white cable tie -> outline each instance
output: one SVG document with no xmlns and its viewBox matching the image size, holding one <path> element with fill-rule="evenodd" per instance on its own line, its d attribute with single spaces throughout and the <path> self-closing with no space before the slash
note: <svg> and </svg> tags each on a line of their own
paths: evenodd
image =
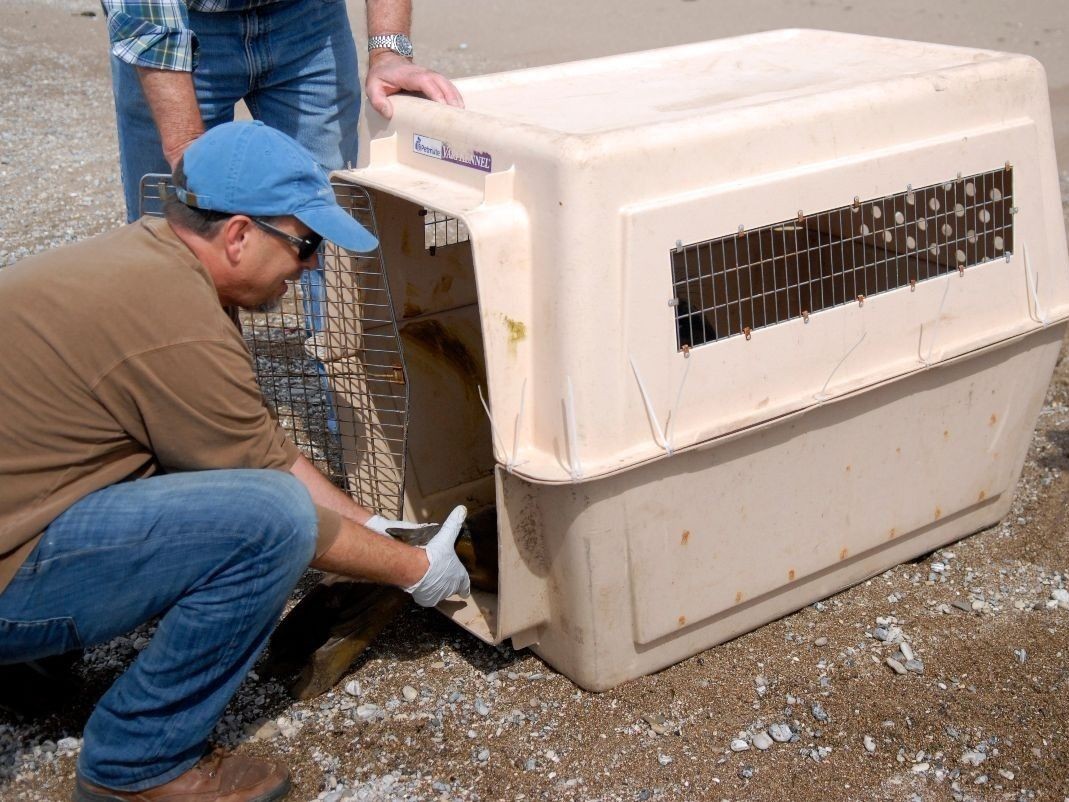
<svg viewBox="0 0 1069 802">
<path fill-rule="evenodd" d="M 1022 244 L 1024 270 L 1025 270 L 1034 309 L 1033 319 L 1044 327 L 1047 327 L 1049 322 L 1045 312 L 1041 310 L 1038 295 L 1038 279 L 1031 268 L 1030 261 L 1026 244 Z"/>
<path fill-rule="evenodd" d="M 512 454 L 509 460 L 506 464 L 506 469 L 510 474 L 520 464 L 516 460 L 518 455 L 519 443 L 519 437 L 525 406 L 525 397 L 527 378 L 522 382 L 519 407 L 514 428 L 514 434 Z"/>
<path fill-rule="evenodd" d="M 672 454 L 674 447 L 674 427 L 676 416 L 681 400 L 684 388 L 689 372 L 690 365 L 692 361 L 691 359 L 684 359 L 685 364 L 683 376 L 681 378 L 676 398 L 675 403 L 669 415 L 666 433 L 666 449 L 669 454 Z"/>
<path fill-rule="evenodd" d="M 947 274 L 947 280 L 937 313 L 931 339 L 926 357 L 919 355 L 920 361 L 927 367 L 931 367 L 931 357 L 937 337 L 941 323 L 942 314 L 949 291 L 951 280 L 951 274 Z M 923 323 L 921 329 L 921 334 L 923 338 Z"/>
<path fill-rule="evenodd" d="M 814 399 L 822 403 L 830 397 L 826 394 L 826 390 L 832 379 L 842 365 L 849 357 L 861 344 L 867 336 L 867 331 L 862 333 L 860 338 L 845 354 L 839 361 L 832 370 L 820 391 L 814 395 Z"/>
<path fill-rule="evenodd" d="M 510 461 L 508 454 L 505 450 L 503 444 L 483 393 L 481 385 L 478 385 L 478 394 L 481 402 L 490 424 L 493 437 L 496 444 L 501 453 L 504 457 L 507 465 Z"/>
<path fill-rule="evenodd" d="M 571 478 L 576 482 L 582 475 L 582 469 L 578 453 L 577 435 L 575 421 L 573 385 L 570 376 L 566 376 L 565 417 L 566 432 L 568 444 Z"/>
<path fill-rule="evenodd" d="M 671 454 L 671 450 L 665 438 L 662 433 L 661 426 L 658 419 L 651 400 L 633 357 L 629 356 L 630 363 L 641 393 L 649 420 L 654 432 L 655 440 L 659 446 Z"/>
</svg>

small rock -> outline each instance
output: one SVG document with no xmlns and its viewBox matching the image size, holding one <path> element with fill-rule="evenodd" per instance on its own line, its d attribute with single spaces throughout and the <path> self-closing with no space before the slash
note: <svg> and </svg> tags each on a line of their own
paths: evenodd
<svg viewBox="0 0 1069 802">
<path fill-rule="evenodd" d="M 61 751 L 76 751 L 80 749 L 81 745 L 81 739 L 73 737 L 65 737 L 58 740 L 56 744 L 57 749 Z"/>
<path fill-rule="evenodd" d="M 476 758 L 477 762 L 483 763 L 487 762 L 490 756 L 490 750 L 487 748 L 483 748 L 477 753 Z"/>
<path fill-rule="evenodd" d="M 923 674 L 924 672 L 924 665 L 922 661 L 914 659 L 910 659 L 905 663 L 904 668 L 912 673 Z"/>
<path fill-rule="evenodd" d="M 1008 780 L 1013 780 L 1015 777 L 1015 773 L 1011 771 L 1003 769 L 998 770 L 999 775 Z"/>
<path fill-rule="evenodd" d="M 418 693 L 416 689 L 410 685 L 405 685 L 402 689 L 402 694 L 405 700 L 409 702 L 415 701 L 418 697 Z"/>
<path fill-rule="evenodd" d="M 665 766 L 673 762 L 673 758 L 671 756 L 664 754 L 658 754 L 658 761 L 660 765 Z"/>
<path fill-rule="evenodd" d="M 822 637 L 817 638 L 814 642 L 814 645 L 820 647 L 826 646 L 829 642 L 827 637 Z"/>
<path fill-rule="evenodd" d="M 863 738 L 863 744 L 866 751 L 873 754 L 876 750 L 876 743 L 873 737 L 869 735 L 865 735 Z"/>
<path fill-rule="evenodd" d="M 898 661 L 893 658 L 889 657 L 885 661 L 886 665 L 893 669 L 898 675 L 904 675 L 907 673 L 907 669 Z"/>
<path fill-rule="evenodd" d="M 374 704 L 361 704 L 356 709 L 356 714 L 359 719 L 367 721 L 374 718 L 380 713 L 380 708 Z"/>
<path fill-rule="evenodd" d="M 362 688 L 360 682 L 357 680 L 351 680 L 345 684 L 344 691 L 351 696 L 356 697 L 360 697 L 362 694 Z"/>
<path fill-rule="evenodd" d="M 790 741 L 793 736 L 791 728 L 785 724 L 777 723 L 771 725 L 768 729 L 768 733 L 776 743 L 785 743 Z"/>
<path fill-rule="evenodd" d="M 668 733 L 670 728 L 666 719 L 663 715 L 657 714 L 651 714 L 643 717 L 652 731 L 658 735 L 664 735 Z"/>
<path fill-rule="evenodd" d="M 1026 662 L 1028 658 L 1027 651 L 1023 648 L 1019 649 L 1015 649 L 1013 653 L 1017 662 L 1022 664 Z"/>
<path fill-rule="evenodd" d="M 491 710 L 486 703 L 480 698 L 476 698 L 474 705 L 474 709 L 477 714 L 481 716 L 487 716 Z"/>
<path fill-rule="evenodd" d="M 913 773 L 922 773 L 930 769 L 930 764 L 927 762 L 921 762 L 913 765 L 911 769 Z"/>
<path fill-rule="evenodd" d="M 754 776 L 755 771 L 753 767 L 749 765 L 744 765 L 739 768 L 738 772 L 738 776 L 742 779 L 750 779 Z"/>
<path fill-rule="evenodd" d="M 970 750 L 963 753 L 960 759 L 960 762 L 976 767 L 982 764 L 986 760 L 986 756 L 984 753 L 977 750 Z"/>
<path fill-rule="evenodd" d="M 528 758 L 525 763 L 524 769 L 528 771 L 534 771 L 537 767 L 537 761 L 533 758 Z"/>
<path fill-rule="evenodd" d="M 746 751 L 750 749 L 750 744 L 745 739 L 739 738 L 735 738 L 730 743 L 730 747 L 731 751 L 738 752 Z"/>
<path fill-rule="evenodd" d="M 815 719 L 821 722 L 827 722 L 830 718 L 820 703 L 819 702 L 812 705 L 812 714 Z"/>
<path fill-rule="evenodd" d="M 956 608 L 965 612 L 973 612 L 973 607 L 970 602 L 958 599 L 952 602 L 952 606 Z"/>
<path fill-rule="evenodd" d="M 269 719 L 265 721 L 255 722 L 249 727 L 251 740 L 256 740 L 263 741 L 270 740 L 279 735 L 281 731 L 277 723 L 273 720 Z"/>
<path fill-rule="evenodd" d="M 909 643 L 903 641 L 899 646 L 900 650 L 902 653 L 906 661 L 910 661 L 914 659 L 915 655 L 913 650 Z"/>
<path fill-rule="evenodd" d="M 753 735 L 752 740 L 752 745 L 757 749 L 762 751 L 766 750 L 772 746 L 773 742 L 772 739 L 766 732 L 762 731 Z"/>
<path fill-rule="evenodd" d="M 880 641 L 885 642 L 889 639 L 889 632 L 886 628 L 882 627 L 876 627 L 872 632 L 872 637 Z"/>
<path fill-rule="evenodd" d="M 275 722 L 282 736 L 288 739 L 296 736 L 300 729 L 300 725 L 296 723 L 287 717 L 281 715 Z"/>
</svg>

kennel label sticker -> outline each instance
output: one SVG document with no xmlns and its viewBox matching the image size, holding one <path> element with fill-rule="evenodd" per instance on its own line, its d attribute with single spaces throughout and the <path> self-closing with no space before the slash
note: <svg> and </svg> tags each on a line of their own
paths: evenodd
<svg viewBox="0 0 1069 802">
<path fill-rule="evenodd" d="M 413 134 L 413 151 L 419 154 L 489 173 L 492 169 L 492 155 L 487 152 L 474 150 L 470 151 L 452 147 L 448 142 L 418 134 Z"/>
</svg>

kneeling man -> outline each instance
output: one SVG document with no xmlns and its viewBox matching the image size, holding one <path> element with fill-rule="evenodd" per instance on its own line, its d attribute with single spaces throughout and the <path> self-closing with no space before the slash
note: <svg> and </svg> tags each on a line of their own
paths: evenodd
<svg viewBox="0 0 1069 802">
<path fill-rule="evenodd" d="M 459 506 L 426 548 L 409 547 L 383 535 L 391 523 L 357 505 L 302 457 L 268 413 L 254 377 L 251 356 L 223 306 L 256 307 L 276 301 L 303 270 L 315 268 L 319 243 L 325 238 L 350 251 L 372 251 L 377 240 L 338 206 L 326 176 L 308 152 L 287 136 L 259 123 L 230 123 L 214 128 L 190 146 L 175 173 L 176 196 L 168 201 L 165 219 L 144 219 L 113 232 L 0 269 L 0 657 L 0 664 L 32 660 L 104 642 L 159 615 L 160 623 L 152 641 L 99 701 L 85 727 L 75 800 L 272 800 L 284 797 L 290 785 L 285 767 L 238 756 L 205 756 L 209 736 L 233 694 L 256 660 L 298 579 L 309 564 L 319 569 L 404 588 L 423 606 L 469 590 L 468 577 L 452 548 L 466 512 Z"/>
</svg>

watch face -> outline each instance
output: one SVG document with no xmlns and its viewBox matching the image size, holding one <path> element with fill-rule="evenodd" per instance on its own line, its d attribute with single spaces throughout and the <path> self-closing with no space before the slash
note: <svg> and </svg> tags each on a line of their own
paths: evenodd
<svg viewBox="0 0 1069 802">
<path fill-rule="evenodd" d="M 401 35 L 396 35 L 393 49 L 399 54 L 405 57 L 411 57 L 413 54 L 413 47 L 411 42 L 407 36 Z"/>
</svg>

